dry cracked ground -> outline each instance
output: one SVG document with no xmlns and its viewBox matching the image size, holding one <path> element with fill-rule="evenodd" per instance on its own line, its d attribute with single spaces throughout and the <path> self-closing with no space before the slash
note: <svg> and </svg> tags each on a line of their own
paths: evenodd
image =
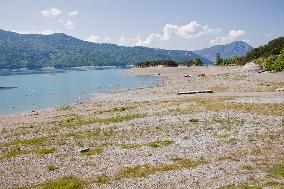
<svg viewBox="0 0 284 189">
<path fill-rule="evenodd" d="M 284 86 L 284 73 L 255 73 L 243 72 L 237 67 L 193 67 L 189 68 L 162 68 L 132 69 L 131 74 L 152 74 L 159 72 L 164 81 L 160 87 L 131 90 L 102 95 L 91 101 L 37 112 L 0 117 L 0 188 L 55 188 L 75 189 L 86 188 L 221 188 L 236 189 L 284 188 L 284 92 L 274 92 L 276 88 Z M 182 95 L 176 95 L 177 91 L 197 90 L 198 89 L 212 89 L 214 94 Z M 191 78 L 184 78 L 183 74 L 190 74 Z M 89 150 L 79 152 L 85 147 Z"/>
</svg>

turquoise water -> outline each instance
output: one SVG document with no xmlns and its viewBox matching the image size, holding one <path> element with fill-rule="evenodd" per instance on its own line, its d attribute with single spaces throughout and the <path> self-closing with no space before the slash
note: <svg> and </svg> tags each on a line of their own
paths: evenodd
<svg viewBox="0 0 284 189">
<path fill-rule="evenodd" d="M 124 74 L 124 70 L 120 68 L 110 67 L 83 67 L 79 68 L 75 68 L 68 70 L 43 69 L 37 70 L 28 70 L 24 69 L 18 70 L 0 70 L 0 87 L 16 87 L 18 88 L 0 90 L 0 115 L 24 112 L 63 105 L 83 101 L 94 97 L 100 93 L 116 90 L 131 89 L 141 87 L 146 87 L 155 85 L 159 83 L 159 81 L 153 77 L 147 76 L 132 76 Z"/>
</svg>

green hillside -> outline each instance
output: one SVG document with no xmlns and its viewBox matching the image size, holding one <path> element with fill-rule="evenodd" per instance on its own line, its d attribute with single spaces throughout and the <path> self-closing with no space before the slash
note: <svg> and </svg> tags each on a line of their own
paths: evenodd
<svg viewBox="0 0 284 189">
<path fill-rule="evenodd" d="M 62 33 L 47 35 L 32 34 L 26 35 L 17 34 L 17 33 L 0 30 L 0 69 L 4 68 L 9 69 L 28 67 L 29 68 L 37 68 L 49 66 L 62 67 L 89 66 L 102 66 L 134 64 L 134 63 L 143 61 L 164 60 L 172 60 L 178 62 L 182 62 L 191 60 L 199 56 L 190 51 L 168 50 L 140 47 L 125 47 L 112 44 L 98 44 L 80 40 Z M 201 58 L 203 63 L 208 64 L 213 63 L 205 58 Z"/>
<path fill-rule="evenodd" d="M 254 49 L 246 54 L 243 59 L 244 62 L 249 62 L 253 60 L 255 60 L 259 58 L 266 58 L 272 55 L 279 55 L 281 51 L 284 47 L 284 37 L 280 37 L 278 38 L 273 40 L 269 42 L 265 45 Z"/>
</svg>

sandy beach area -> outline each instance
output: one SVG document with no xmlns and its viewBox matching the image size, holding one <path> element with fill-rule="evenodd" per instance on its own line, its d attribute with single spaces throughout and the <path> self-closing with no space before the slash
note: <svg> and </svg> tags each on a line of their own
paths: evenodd
<svg viewBox="0 0 284 189">
<path fill-rule="evenodd" d="M 275 90 L 284 87 L 284 72 L 271 73 L 265 72 L 260 73 L 246 70 L 240 67 L 218 67 L 194 66 L 189 67 L 165 68 L 161 67 L 149 68 L 135 68 L 127 70 L 125 74 L 144 75 L 153 75 L 163 80 L 162 84 L 158 86 L 108 93 L 97 97 L 87 102 L 29 113 L 4 116 L 0 116 L 0 188 L 53 188 L 57 186 L 69 184 L 75 188 L 214 188 L 284 188 L 284 91 Z M 178 92 L 196 91 L 197 90 L 212 90 L 213 93 L 177 95 Z"/>
</svg>

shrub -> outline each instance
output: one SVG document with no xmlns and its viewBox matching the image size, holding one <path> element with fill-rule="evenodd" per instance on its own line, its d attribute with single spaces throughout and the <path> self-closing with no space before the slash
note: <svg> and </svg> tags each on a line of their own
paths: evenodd
<svg viewBox="0 0 284 189">
<path fill-rule="evenodd" d="M 172 60 L 157 60 L 155 61 L 151 61 L 139 62 L 134 65 L 137 67 L 143 68 L 146 67 L 157 66 L 162 65 L 168 67 L 177 67 L 178 65 L 179 64 Z"/>
<path fill-rule="evenodd" d="M 256 60 L 256 64 L 257 63 L 263 66 L 264 70 L 269 71 L 283 71 L 284 69 L 284 49 L 282 50 L 280 55 L 276 56 L 274 55 L 273 57 L 272 55 L 267 58 L 260 58 Z"/>
</svg>

